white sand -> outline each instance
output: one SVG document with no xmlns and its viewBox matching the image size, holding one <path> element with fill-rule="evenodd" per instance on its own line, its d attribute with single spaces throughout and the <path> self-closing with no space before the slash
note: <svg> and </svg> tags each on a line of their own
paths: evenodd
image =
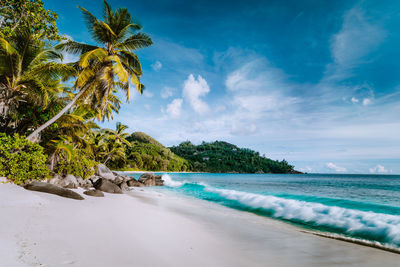
<svg viewBox="0 0 400 267">
<path fill-rule="evenodd" d="M 73 200 L 43 193 L 28 191 L 11 184 L 0 184 L 0 267 L 27 266 L 80 266 L 85 267 L 162 266 L 399 266 L 400 255 L 371 248 L 303 233 L 294 227 L 248 213 L 236 211 L 208 202 L 181 197 L 151 189 L 133 191 L 128 194 L 118 195 L 108 194 L 103 198 L 96 198 L 83 195 L 86 199 L 82 201 Z"/>
</svg>

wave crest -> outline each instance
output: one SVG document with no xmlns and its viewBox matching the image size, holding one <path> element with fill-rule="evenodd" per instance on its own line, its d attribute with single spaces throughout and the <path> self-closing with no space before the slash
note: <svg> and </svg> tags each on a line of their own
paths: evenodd
<svg viewBox="0 0 400 267">
<path fill-rule="evenodd" d="M 272 217 L 298 222 L 306 223 L 317 226 L 324 226 L 343 231 L 345 233 L 386 243 L 394 244 L 400 246 L 400 216 L 376 213 L 349 209 L 333 206 L 327 206 L 322 204 L 282 198 L 273 196 L 267 196 L 239 191 L 207 187 L 203 190 L 214 193 L 226 199 L 236 201 L 246 206 L 250 209 L 261 209 L 272 212 Z"/>
<path fill-rule="evenodd" d="M 164 180 L 164 185 L 168 186 L 169 187 L 179 187 L 185 184 L 185 182 L 181 182 L 173 180 L 168 174 L 163 174 L 162 177 L 163 182 Z"/>
<path fill-rule="evenodd" d="M 196 197 L 221 203 L 230 207 L 248 210 L 249 211 L 260 211 L 265 215 L 270 216 L 274 218 L 286 220 L 331 232 L 335 232 L 369 240 L 375 241 L 400 247 L 400 216 L 346 208 L 335 206 L 329 206 L 319 203 L 286 198 L 269 195 L 263 195 L 227 189 L 219 189 L 200 182 L 178 181 L 173 180 L 167 173 L 162 176 L 165 186 L 177 188 Z"/>
</svg>

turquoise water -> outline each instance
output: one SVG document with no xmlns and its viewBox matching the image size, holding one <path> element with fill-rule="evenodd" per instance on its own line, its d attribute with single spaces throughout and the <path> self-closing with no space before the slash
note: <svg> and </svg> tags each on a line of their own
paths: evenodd
<svg viewBox="0 0 400 267">
<path fill-rule="evenodd" d="M 384 245 L 400 248 L 400 176 L 394 175 L 345 175 L 323 174 L 292 175 L 258 174 L 206 174 L 172 173 L 163 175 L 166 186 L 162 189 L 176 192 L 197 198 L 214 202 L 232 208 L 251 212 L 295 224 L 305 228 L 340 234 L 356 238 L 379 242 Z"/>
</svg>

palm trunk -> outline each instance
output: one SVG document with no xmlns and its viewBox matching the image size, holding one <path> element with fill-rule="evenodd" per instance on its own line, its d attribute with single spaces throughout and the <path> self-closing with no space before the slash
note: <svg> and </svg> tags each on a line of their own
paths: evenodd
<svg viewBox="0 0 400 267">
<path fill-rule="evenodd" d="M 106 165 L 106 164 L 110 159 L 109 155 L 103 164 Z"/>
<path fill-rule="evenodd" d="M 39 140 L 38 135 L 39 137 L 39 133 L 52 124 L 56 121 L 75 104 L 75 103 L 88 87 L 87 85 L 85 88 L 84 88 L 79 92 L 75 96 L 70 103 L 65 106 L 60 112 L 48 121 L 39 127 L 27 137 L 28 140 L 32 142 L 38 142 Z"/>
</svg>

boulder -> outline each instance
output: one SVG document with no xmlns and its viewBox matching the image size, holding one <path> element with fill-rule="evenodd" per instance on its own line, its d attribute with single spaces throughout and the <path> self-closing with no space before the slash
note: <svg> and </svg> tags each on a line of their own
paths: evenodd
<svg viewBox="0 0 400 267">
<path fill-rule="evenodd" d="M 155 185 L 158 186 L 162 186 L 164 185 L 164 181 L 162 179 L 162 175 L 156 175 L 155 178 Z"/>
<path fill-rule="evenodd" d="M 78 177 L 76 178 L 78 183 L 79 187 L 81 187 L 85 189 L 88 189 L 92 187 L 93 186 L 92 182 L 88 179 L 83 179 L 82 177 Z"/>
<path fill-rule="evenodd" d="M 164 182 L 162 179 L 162 175 L 155 175 L 152 173 L 144 173 L 139 177 L 138 182 L 142 183 L 145 186 L 161 186 L 165 183 Z"/>
<path fill-rule="evenodd" d="M 122 191 L 130 191 L 131 190 L 128 186 L 126 182 L 122 182 L 119 186 L 120 187 Z"/>
<path fill-rule="evenodd" d="M 124 177 L 123 177 L 119 175 L 115 175 L 115 179 L 112 181 L 113 183 L 118 185 L 122 183 L 123 181 L 124 183 Z"/>
<path fill-rule="evenodd" d="M 104 164 L 100 164 L 96 166 L 98 167 L 97 168 L 96 175 L 111 181 L 114 181 L 116 177 L 115 176 L 112 171 L 107 168 Z"/>
<path fill-rule="evenodd" d="M 127 182 L 127 185 L 130 187 L 143 187 L 144 185 L 133 178 Z"/>
<path fill-rule="evenodd" d="M 155 179 L 153 178 L 148 178 L 150 179 L 147 179 L 142 183 L 146 186 L 155 186 L 156 184 Z"/>
<path fill-rule="evenodd" d="M 139 182 L 144 183 L 146 180 L 151 179 L 155 179 L 155 175 L 152 173 L 145 173 L 141 175 L 138 180 Z"/>
<path fill-rule="evenodd" d="M 24 188 L 28 190 L 41 192 L 58 195 L 58 196 L 79 200 L 83 200 L 84 198 L 79 194 L 71 190 L 60 187 L 53 184 L 42 182 L 32 182 L 32 183 L 25 185 Z"/>
<path fill-rule="evenodd" d="M 102 177 L 95 175 L 94 175 L 87 180 L 90 180 L 92 184 L 93 184 L 98 180 L 102 178 Z"/>
<path fill-rule="evenodd" d="M 111 193 L 116 193 L 121 194 L 122 192 L 122 191 L 119 186 L 118 186 L 115 184 L 104 178 L 99 178 L 94 184 L 94 188 L 100 190 L 104 192 Z"/>
<path fill-rule="evenodd" d="M 62 181 L 63 177 L 59 176 L 61 175 L 55 174 L 53 178 L 48 181 L 51 184 L 62 187 Z"/>
<path fill-rule="evenodd" d="M 156 185 L 155 180 L 155 175 L 152 173 L 145 173 L 141 175 L 138 180 L 140 182 L 144 185 L 147 186 L 154 186 Z"/>
<path fill-rule="evenodd" d="M 161 179 L 159 180 L 155 180 L 155 186 L 163 186 L 164 185 L 164 181 Z"/>
<path fill-rule="evenodd" d="M 119 182 L 119 184 L 123 182 L 126 182 L 127 183 L 132 177 L 124 175 L 122 175 L 116 172 L 113 172 L 113 173 L 117 178 L 118 176 L 118 179 L 122 182 Z"/>
<path fill-rule="evenodd" d="M 70 174 L 67 174 L 64 179 L 62 179 L 61 183 L 62 187 L 67 188 L 78 188 L 79 184 L 75 176 Z"/>
<path fill-rule="evenodd" d="M 93 190 L 88 190 L 83 192 L 83 194 L 90 196 L 97 197 L 104 197 L 104 193 L 102 191 L 95 189 L 91 189 Z"/>
<path fill-rule="evenodd" d="M 49 181 L 50 184 L 65 188 L 78 188 L 79 184 L 76 177 L 70 174 L 64 177 L 61 176 L 57 174 Z"/>
</svg>

